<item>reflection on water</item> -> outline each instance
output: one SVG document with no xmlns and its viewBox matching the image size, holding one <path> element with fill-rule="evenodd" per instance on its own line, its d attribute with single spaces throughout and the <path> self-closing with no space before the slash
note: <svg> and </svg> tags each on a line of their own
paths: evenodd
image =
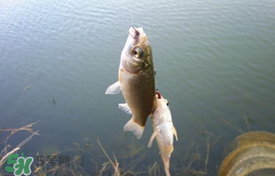
<svg viewBox="0 0 275 176">
<path fill-rule="evenodd" d="M 155 143 L 152 149 L 145 148 L 153 131 L 149 120 L 146 126 L 144 135 L 139 141 L 130 133 L 123 133 L 123 126 L 130 118 L 117 108 L 117 102 L 124 102 L 122 96 L 105 96 L 104 92 L 110 83 L 117 79 L 117 70 L 121 51 L 127 39 L 129 26 L 143 26 L 152 46 L 155 68 L 157 72 L 157 86 L 169 101 L 174 124 L 178 131 L 179 141 L 174 144 L 175 149 L 171 159 L 171 174 L 179 173 L 194 174 L 216 173 L 221 162 L 223 149 L 227 143 L 243 132 L 250 130 L 262 130 L 274 132 L 275 88 L 274 61 L 275 55 L 275 25 L 274 2 L 270 0 L 263 2 L 254 0 L 232 1 L 226 0 L 220 1 L 206 0 L 175 1 L 171 0 L 161 2 L 107 1 L 102 2 L 65 0 L 55 1 L 12 0 L 0 2 L 0 93 L 0 120 L 0 129 L 15 128 L 40 120 L 34 128 L 39 130 L 40 136 L 36 136 L 20 150 L 35 157 L 39 153 L 69 150 L 78 148 L 74 143 L 79 144 L 83 149 L 89 143 L 88 151 L 84 152 L 85 160 L 83 168 L 88 172 L 99 171 L 103 163 L 108 161 L 96 141 L 97 135 L 113 161 L 113 151 L 121 167 L 132 162 L 135 167 L 126 167 L 135 171 L 148 171 L 148 166 L 158 168 L 155 162 L 162 163 Z M 10 137 L 9 143 L 15 146 L 29 135 L 23 132 Z M 108 164 L 108 170 L 113 168 Z"/>
</svg>

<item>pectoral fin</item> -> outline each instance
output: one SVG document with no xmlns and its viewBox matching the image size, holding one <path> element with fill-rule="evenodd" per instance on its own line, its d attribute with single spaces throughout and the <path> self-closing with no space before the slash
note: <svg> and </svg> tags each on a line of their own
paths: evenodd
<svg viewBox="0 0 275 176">
<path fill-rule="evenodd" d="M 151 136 L 151 137 L 147 146 L 149 148 L 151 148 L 153 141 L 156 136 L 159 132 L 156 130 L 155 130 Z"/>
<path fill-rule="evenodd" d="M 137 139 L 141 138 L 142 134 L 143 136 L 144 127 L 143 127 L 139 125 L 135 122 L 133 121 L 133 117 L 125 124 L 124 129 L 124 131 L 132 131 L 136 137 Z"/>
<path fill-rule="evenodd" d="M 177 142 L 178 140 L 178 138 L 176 129 L 173 125 L 172 130 L 172 132 L 175 136 Z"/>
<path fill-rule="evenodd" d="M 116 82 L 108 87 L 105 93 L 106 94 L 116 94 L 120 93 L 121 89 L 120 91 L 120 84 L 118 80 L 117 82 Z"/>
<path fill-rule="evenodd" d="M 128 103 L 120 103 L 122 104 L 118 104 L 118 108 L 124 112 L 128 114 L 132 114 L 132 112 L 128 105 L 126 104 Z"/>
</svg>

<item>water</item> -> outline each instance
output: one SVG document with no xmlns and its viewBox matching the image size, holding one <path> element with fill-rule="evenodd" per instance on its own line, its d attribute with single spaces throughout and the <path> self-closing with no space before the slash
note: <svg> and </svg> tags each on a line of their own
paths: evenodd
<svg viewBox="0 0 275 176">
<path fill-rule="evenodd" d="M 201 164 L 191 164 L 191 169 L 204 171 L 204 163 L 207 153 L 206 145 L 208 137 L 211 145 L 208 165 L 208 175 L 215 175 L 223 157 L 223 149 L 234 137 L 240 134 L 235 128 L 221 121 L 218 116 L 243 130 L 248 131 L 243 117 L 249 118 L 249 126 L 251 130 L 262 130 L 274 132 L 275 93 L 275 10 L 275 1 L 238 0 L 234 1 L 195 0 L 179 1 L 169 0 L 156 2 L 138 1 L 56 1 L 12 0 L 0 2 L 0 115 L 0 128 L 17 128 L 33 122 L 40 121 L 33 127 L 41 133 L 24 146 L 20 151 L 35 157 L 37 152 L 47 155 L 57 151 L 75 149 L 78 142 L 84 149 L 88 141 L 91 145 L 86 154 L 84 167 L 89 173 L 95 168 L 88 158 L 98 161 L 99 165 L 107 160 L 95 140 L 97 135 L 111 157 L 113 150 L 120 163 L 129 162 L 130 151 L 141 147 L 142 151 L 133 158 L 146 154 L 143 160 L 133 169 L 140 172 L 156 161 L 162 165 L 155 141 L 152 149 L 145 149 L 153 129 L 149 118 L 144 135 L 140 140 L 136 140 L 133 134 L 123 132 L 123 127 L 130 117 L 117 108 L 118 103 L 124 102 L 122 95 L 105 96 L 104 92 L 108 86 L 117 80 L 117 72 L 121 51 L 126 41 L 129 26 L 143 27 L 152 46 L 155 67 L 157 71 L 157 87 L 169 101 L 175 127 L 178 131 L 179 141 L 174 143 L 175 148 L 171 160 L 171 171 L 173 175 L 182 173 L 196 152 L 201 154 Z M 9 143 L 15 146 L 28 136 L 27 132 L 19 132 L 10 139 Z M 32 86 L 24 92 L 26 86 Z M 1 134 L 1 140 L 6 135 Z"/>
</svg>

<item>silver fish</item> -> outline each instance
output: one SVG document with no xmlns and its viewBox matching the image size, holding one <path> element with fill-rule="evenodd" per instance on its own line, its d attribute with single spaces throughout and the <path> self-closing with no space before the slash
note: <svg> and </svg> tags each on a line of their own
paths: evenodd
<svg viewBox="0 0 275 176">
<path fill-rule="evenodd" d="M 168 100 L 164 99 L 160 94 L 159 92 L 156 92 L 157 94 L 156 98 L 157 102 L 156 108 L 152 115 L 151 116 L 152 120 L 152 124 L 154 131 L 152 135 L 148 144 L 148 147 L 152 147 L 151 146 L 155 137 L 156 139 L 164 165 L 166 176 L 170 176 L 170 170 L 169 172 L 171 152 L 172 153 L 174 149 L 173 144 L 173 136 L 175 135 L 176 140 L 178 140 L 177 133 L 172 121 L 172 118 L 170 110 L 168 106 Z"/>
<path fill-rule="evenodd" d="M 151 47 L 146 35 L 142 28 L 137 28 L 131 27 L 129 30 L 129 35 L 127 39 L 126 43 L 122 51 L 117 82 L 108 87 L 105 94 L 116 94 L 122 91 L 126 103 L 122 104 L 119 104 L 119 108 L 124 111 L 130 114 L 132 113 L 132 118 L 128 121 L 124 127 L 124 131 L 132 131 L 138 139 L 142 136 L 144 130 L 145 124 L 149 115 L 154 111 L 155 103 L 155 77 L 153 64 Z"/>
</svg>

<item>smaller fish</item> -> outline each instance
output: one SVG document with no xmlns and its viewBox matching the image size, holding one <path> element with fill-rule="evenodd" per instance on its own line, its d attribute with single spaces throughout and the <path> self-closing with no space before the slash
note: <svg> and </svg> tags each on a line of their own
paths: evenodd
<svg viewBox="0 0 275 176">
<path fill-rule="evenodd" d="M 178 141 L 177 132 L 174 126 L 173 125 L 172 118 L 170 110 L 168 106 L 168 100 L 163 98 L 163 96 L 157 91 L 156 90 L 156 95 L 157 103 L 155 111 L 151 114 L 152 124 L 154 131 L 152 135 L 148 144 L 149 149 L 152 145 L 154 139 L 155 137 L 160 151 L 160 152 L 164 165 L 166 176 L 170 176 L 170 172 L 169 170 L 171 153 L 172 153 L 174 149 L 173 144 L 173 136 L 175 135 L 176 140 Z"/>
<path fill-rule="evenodd" d="M 50 99 L 47 101 L 51 102 L 56 105 L 56 102 L 54 98 Z"/>
<path fill-rule="evenodd" d="M 23 91 L 24 92 L 25 92 L 33 86 L 30 85 L 28 86 L 26 86 Z"/>
<path fill-rule="evenodd" d="M 56 102 L 54 98 L 52 100 L 55 105 L 56 103 Z"/>
</svg>

